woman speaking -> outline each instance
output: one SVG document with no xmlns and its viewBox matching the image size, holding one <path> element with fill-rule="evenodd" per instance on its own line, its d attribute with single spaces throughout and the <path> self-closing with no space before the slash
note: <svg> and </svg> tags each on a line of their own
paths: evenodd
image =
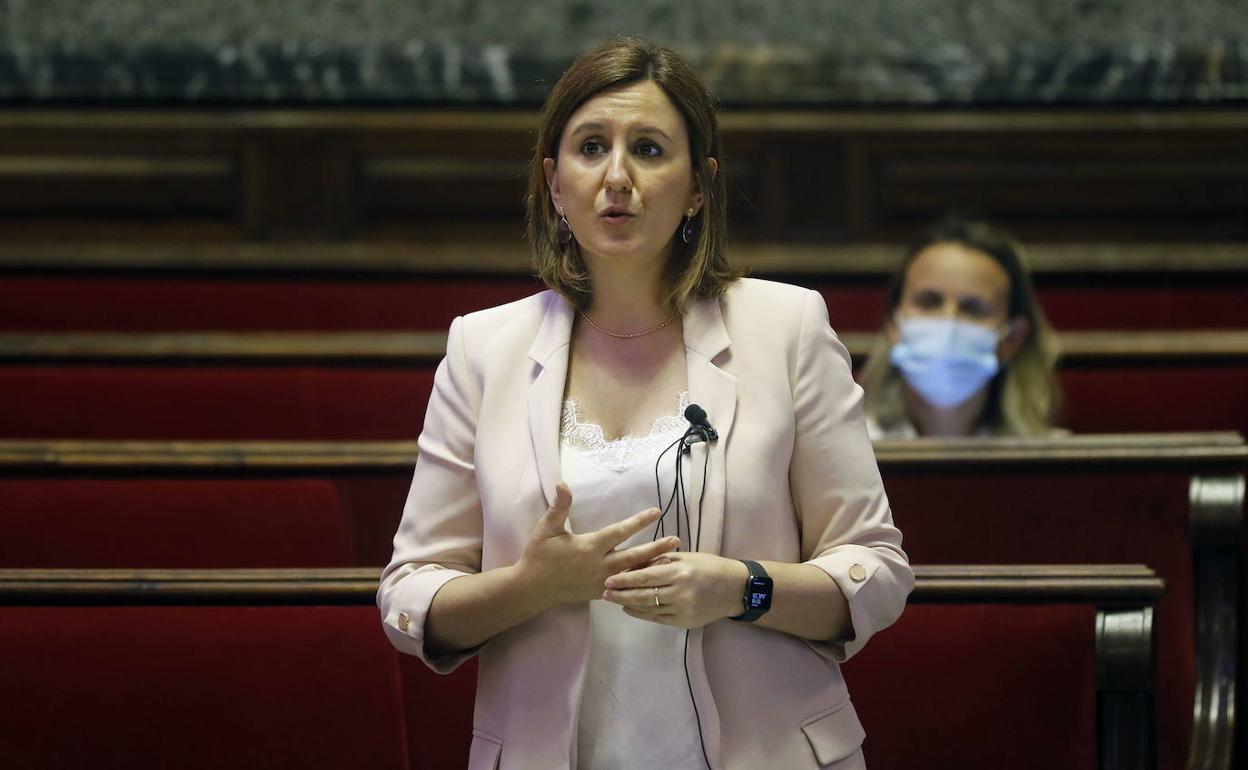
<svg viewBox="0 0 1248 770">
<path fill-rule="evenodd" d="M 725 256 L 727 211 L 713 98 L 691 68 L 672 52 L 644 41 L 620 38 L 579 58 L 554 87 L 543 109 L 529 178 L 528 236 L 538 272 L 550 291 L 454 320 L 429 403 L 411 489 L 377 597 L 385 631 L 395 646 L 442 673 L 480 655 L 470 769 L 861 768 L 863 733 L 837 666 L 900 615 L 914 580 L 876 467 L 847 353 L 830 327 L 821 295 L 802 288 L 736 277 Z"/>
</svg>

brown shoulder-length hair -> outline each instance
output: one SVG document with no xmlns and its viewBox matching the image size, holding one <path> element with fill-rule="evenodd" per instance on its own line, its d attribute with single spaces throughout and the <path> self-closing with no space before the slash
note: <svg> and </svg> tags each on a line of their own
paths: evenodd
<svg viewBox="0 0 1248 770">
<path fill-rule="evenodd" d="M 979 425 L 998 435 L 1044 435 L 1050 432 L 1061 408 L 1061 392 L 1054 373 L 1059 352 L 1056 337 L 1038 301 L 1023 247 L 1009 231 L 976 215 L 954 212 L 944 218 L 924 237 L 910 247 L 898 268 L 891 276 L 885 292 L 884 323 L 891 323 L 901 302 L 908 270 L 917 256 L 928 247 L 940 243 L 955 243 L 988 255 L 1004 269 L 1009 279 L 1008 318 L 1025 317 L 1031 323 L 1028 336 L 1014 358 L 994 376 Z M 887 334 L 881 333 L 872 348 L 861 378 L 865 395 L 865 410 L 886 431 L 906 418 L 901 375 L 890 359 L 891 344 Z"/>
<path fill-rule="evenodd" d="M 738 274 L 731 267 L 726 256 L 727 224 L 726 194 L 715 100 L 700 78 L 682 58 L 669 49 L 641 39 L 622 37 L 604 43 L 577 59 L 554 86 L 543 107 L 528 176 L 526 233 L 537 275 L 547 285 L 584 309 L 593 295 L 589 276 L 574 237 L 567 245 L 560 244 L 557 232 L 558 216 L 551 200 L 542 163 L 546 157 L 557 159 L 560 141 L 568 119 L 581 105 L 599 93 L 649 80 L 662 89 L 682 116 L 689 136 L 689 151 L 696 189 L 703 193 L 703 206 L 694 221 L 697 236 L 687 245 L 673 233 L 673 249 L 668 271 L 667 301 L 682 311 L 690 299 L 718 296 Z M 720 163 L 719 173 L 713 175 L 707 157 L 715 157 Z"/>
</svg>

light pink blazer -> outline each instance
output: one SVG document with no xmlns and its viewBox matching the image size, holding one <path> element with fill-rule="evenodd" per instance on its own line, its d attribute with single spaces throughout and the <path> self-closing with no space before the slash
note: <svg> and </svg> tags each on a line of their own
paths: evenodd
<svg viewBox="0 0 1248 770">
<path fill-rule="evenodd" d="M 914 579 L 892 518 L 864 423 L 861 390 L 852 379 L 848 353 L 829 326 L 827 310 L 819 293 L 778 283 L 742 278 L 720 298 L 694 302 L 683 319 L 690 399 L 704 408 L 721 438 L 710 449 L 700 550 L 730 557 L 815 564 L 835 580 L 848 599 L 856 638 L 846 643 L 816 643 L 726 618 L 693 631 L 689 641 L 689 669 L 710 761 L 715 769 L 809 768 L 860 761 L 857 751 L 864 736 L 838 666 L 900 615 Z M 378 597 L 385 633 L 400 651 L 418 656 L 437 672 L 449 672 L 472 655 L 480 655 L 470 769 L 543 770 L 575 767 L 576 729 L 588 651 L 588 605 L 562 605 L 457 656 L 429 657 L 424 650 L 423 630 L 428 609 L 439 588 L 452 578 L 517 562 L 537 519 L 548 509 L 559 474 L 559 428 L 574 310 L 565 299 L 550 291 L 456 319 L 450 329 L 446 356 L 437 370 L 412 483 L 390 563 L 382 574 Z M 699 499 L 705 443 L 694 447 L 689 501 Z"/>
</svg>

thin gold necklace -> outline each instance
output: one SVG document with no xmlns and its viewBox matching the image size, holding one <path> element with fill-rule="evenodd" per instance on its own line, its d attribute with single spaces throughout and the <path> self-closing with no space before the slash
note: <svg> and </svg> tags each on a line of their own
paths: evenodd
<svg viewBox="0 0 1248 770">
<path fill-rule="evenodd" d="M 639 332 L 627 334 L 623 334 L 610 331 L 599 326 L 582 310 L 581 315 L 592 328 L 608 336 L 619 339 L 634 339 L 652 334 L 666 327 L 675 321 L 679 317 L 679 313 L 677 312 L 660 324 L 650 329 Z"/>
</svg>

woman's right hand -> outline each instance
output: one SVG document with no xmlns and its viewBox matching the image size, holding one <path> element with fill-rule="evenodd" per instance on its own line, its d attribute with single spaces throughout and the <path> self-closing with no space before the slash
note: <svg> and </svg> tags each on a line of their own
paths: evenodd
<svg viewBox="0 0 1248 770">
<path fill-rule="evenodd" d="M 617 546 L 658 519 L 661 513 L 658 508 L 647 509 L 596 531 L 583 534 L 569 533 L 565 526 L 573 499 L 569 487 L 562 480 L 556 484 L 556 497 L 554 503 L 536 524 L 516 567 L 518 575 L 544 603 L 551 606 L 573 602 L 585 602 L 602 597 L 607 576 L 646 566 L 656 558 L 679 548 L 680 538 L 668 537 L 626 549 L 616 550 Z"/>
</svg>

